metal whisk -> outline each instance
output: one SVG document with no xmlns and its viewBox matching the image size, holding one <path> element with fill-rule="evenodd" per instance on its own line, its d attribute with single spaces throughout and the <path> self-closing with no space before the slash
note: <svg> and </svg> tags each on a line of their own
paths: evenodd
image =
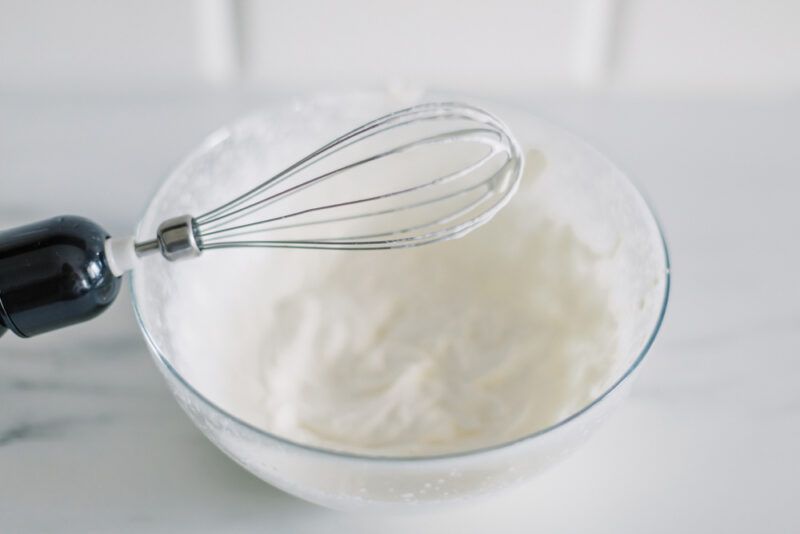
<svg viewBox="0 0 800 534">
<path fill-rule="evenodd" d="M 235 198 L 198 216 L 186 215 L 166 220 L 159 226 L 155 239 L 138 243 L 132 238 L 110 238 L 100 226 L 83 218 L 68 216 L 58 217 L 0 233 L 0 336 L 7 328 L 24 337 L 89 319 L 108 307 L 119 291 L 121 275 L 135 266 L 138 257 L 160 252 L 169 261 L 199 256 L 203 251 L 235 247 L 275 247 L 328 249 L 383 249 L 416 246 L 461 236 L 490 219 L 511 198 L 519 182 L 523 164 L 521 151 L 506 127 L 495 116 L 473 106 L 449 102 L 418 105 L 380 117 L 342 135 Z"/>
<path fill-rule="evenodd" d="M 451 102 L 418 105 L 377 118 L 342 135 L 227 203 L 197 216 L 182 216 L 162 222 L 154 239 L 133 245 L 137 257 L 160 251 L 169 261 L 198 256 L 204 250 L 238 247 L 273 247 L 335 249 L 381 249 L 416 246 L 459 237 L 488 220 L 506 203 L 518 185 L 523 163 L 520 149 L 505 126 L 495 116 L 473 106 Z M 117 253 L 121 245 L 112 239 L 109 248 L 117 262 L 117 272 L 132 267 L 131 261 Z M 397 165 L 407 167 L 398 178 Z M 390 174 L 395 180 L 384 180 Z M 318 189 L 328 186 L 323 194 Z"/>
</svg>

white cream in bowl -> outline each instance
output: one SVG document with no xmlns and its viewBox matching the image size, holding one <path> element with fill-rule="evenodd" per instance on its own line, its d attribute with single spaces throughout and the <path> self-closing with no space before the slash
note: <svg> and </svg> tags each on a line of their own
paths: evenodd
<svg viewBox="0 0 800 534">
<path fill-rule="evenodd" d="M 590 402 L 613 379 L 617 325 L 609 304 L 608 289 L 596 271 L 597 255 L 576 237 L 570 227 L 534 214 L 525 199 L 513 203 L 486 226 L 459 240 L 412 249 L 361 252 L 289 251 L 250 254 L 260 277 L 257 287 L 242 287 L 237 291 L 260 300 L 255 314 L 235 303 L 227 313 L 244 333 L 246 344 L 228 352 L 216 380 L 221 404 L 256 426 L 298 442 L 358 453 L 401 456 L 439 454 L 486 447 L 515 439 L 557 422 Z M 527 198 L 530 188 L 524 186 L 521 195 Z"/>
</svg>

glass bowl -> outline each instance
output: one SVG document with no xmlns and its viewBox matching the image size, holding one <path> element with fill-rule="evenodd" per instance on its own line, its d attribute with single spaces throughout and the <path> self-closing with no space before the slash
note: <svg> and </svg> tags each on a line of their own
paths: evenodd
<svg viewBox="0 0 800 534">
<path fill-rule="evenodd" d="M 197 427 L 228 456 L 261 479 L 302 499 L 335 509 L 396 508 L 453 502 L 490 493 L 524 482 L 571 453 L 598 427 L 626 394 L 635 371 L 652 344 L 662 320 L 669 291 L 669 267 L 666 247 L 657 221 L 637 190 L 620 170 L 586 143 L 522 110 L 466 98 L 458 98 L 493 112 L 507 122 L 523 147 L 535 147 L 546 155 L 548 165 L 536 180 L 535 195 L 548 198 L 548 208 L 570 224 L 578 236 L 597 250 L 614 251 L 605 269 L 616 295 L 614 306 L 622 319 L 618 335 L 624 355 L 610 380 L 591 402 L 546 428 L 507 443 L 471 451 L 431 457 L 380 457 L 347 453 L 310 446 L 269 433 L 232 414 L 217 402 L 213 390 L 203 378 L 215 372 L 215 361 L 191 361 L 193 357 L 179 356 L 172 326 L 177 318 L 166 312 L 168 300 L 188 297 L 176 290 L 184 273 L 196 261 L 172 264 L 160 258 L 146 258 L 131 276 L 134 310 L 155 361 L 178 402 Z M 313 118 L 320 113 L 341 113 L 342 122 L 351 125 L 405 105 L 401 98 L 376 92 L 330 95 L 279 103 L 213 134 L 171 174 L 150 203 L 137 233 L 140 239 L 151 238 L 161 220 L 186 213 L 198 213 L 210 208 L 207 193 L 239 187 L 241 180 L 256 180 L 269 172 L 259 154 L 281 150 L 281 136 L 275 133 L 275 124 L 291 124 L 294 129 L 316 132 Z M 198 330 L 213 328 L 214 303 L 199 301 L 198 306 L 207 306 L 208 321 L 197 325 Z M 208 284 L 225 284 L 225 277 L 238 275 L 223 271 Z M 258 250 L 207 253 L 211 254 L 258 254 Z M 226 346 L 221 342 L 217 360 L 225 359 Z M 287 162 L 303 154 L 281 154 Z M 423 100 L 441 99 L 433 94 Z"/>
</svg>

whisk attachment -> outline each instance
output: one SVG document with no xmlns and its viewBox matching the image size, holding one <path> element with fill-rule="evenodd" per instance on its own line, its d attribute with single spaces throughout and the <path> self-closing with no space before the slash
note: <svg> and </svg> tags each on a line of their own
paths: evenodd
<svg viewBox="0 0 800 534">
<path fill-rule="evenodd" d="M 506 126 L 490 113 L 468 104 L 445 102 L 418 105 L 377 118 L 338 137 L 235 198 L 196 217 L 187 215 L 162 222 L 154 240 L 133 244 L 110 240 L 107 251 L 116 272 L 131 269 L 136 257 L 159 252 L 169 261 L 199 256 L 202 251 L 238 247 L 272 247 L 350 250 L 410 247 L 460 237 L 491 218 L 510 199 L 518 185 L 523 165 L 522 152 Z"/>
</svg>

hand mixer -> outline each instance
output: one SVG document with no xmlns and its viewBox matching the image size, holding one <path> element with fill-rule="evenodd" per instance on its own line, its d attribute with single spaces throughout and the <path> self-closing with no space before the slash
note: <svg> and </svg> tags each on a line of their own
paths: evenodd
<svg viewBox="0 0 800 534">
<path fill-rule="evenodd" d="M 491 114 L 472 106 L 450 102 L 422 104 L 385 115 L 343 134 L 230 201 L 199 215 L 182 215 L 162 222 L 154 239 L 138 243 L 132 238 L 112 238 L 97 224 L 81 217 L 62 216 L 0 232 L 0 337 L 7 329 L 24 338 L 94 318 L 109 306 L 118 294 L 123 273 L 134 268 L 141 257 L 159 254 L 169 262 L 197 257 L 206 251 L 234 247 L 272 247 L 356 250 L 385 249 L 417 246 L 460 237 L 490 219 L 514 194 L 522 172 L 523 158 L 519 148 L 506 126 Z"/>
</svg>

